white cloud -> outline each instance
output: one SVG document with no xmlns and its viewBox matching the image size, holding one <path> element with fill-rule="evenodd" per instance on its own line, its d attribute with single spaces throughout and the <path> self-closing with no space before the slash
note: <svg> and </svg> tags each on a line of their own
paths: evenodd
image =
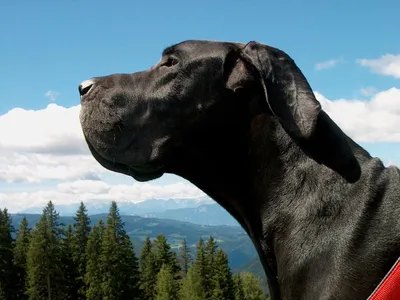
<svg viewBox="0 0 400 300">
<path fill-rule="evenodd" d="M 99 180 L 105 172 L 114 173 L 103 168 L 91 155 L 84 140 L 79 120 L 80 105 L 67 108 L 54 104 L 49 104 L 46 108 L 39 110 L 25 110 L 21 108 L 16 108 L 0 116 L 0 182 L 40 182 L 49 180 L 64 181 L 83 180 L 88 179 Z M 394 88 L 376 93 L 369 101 L 339 99 L 330 101 L 317 91 L 316 94 L 323 107 L 340 126 L 348 134 L 357 141 L 385 141 L 400 142 L 400 89 Z"/>
<path fill-rule="evenodd" d="M 392 76 L 396 78 L 400 79 L 400 54 L 396 55 L 391 54 L 387 54 L 375 59 L 358 59 L 356 62 L 362 66 L 370 68 L 373 72 L 384 75 L 388 76 Z"/>
<path fill-rule="evenodd" d="M 33 207 L 43 207 L 50 199 L 56 205 L 74 204 L 82 201 L 85 203 L 93 202 L 102 203 L 109 203 L 114 200 L 118 202 L 131 202 L 135 203 L 150 199 L 202 199 L 206 198 L 204 193 L 190 183 L 180 182 L 160 186 L 149 183 L 142 183 L 136 182 L 131 185 L 110 185 L 102 181 L 82 180 L 59 183 L 54 189 L 48 190 L 40 190 L 29 192 L 22 192 L 0 193 L 0 200 L 1 206 L 6 206 L 10 212 L 16 212 Z"/>
<path fill-rule="evenodd" d="M 371 86 L 363 88 L 360 91 L 363 96 L 369 97 L 375 95 L 378 91 L 375 87 Z"/>
<path fill-rule="evenodd" d="M 315 69 L 318 70 L 323 70 L 331 68 L 335 66 L 339 63 L 343 61 L 343 58 L 337 58 L 339 59 L 334 59 L 318 63 L 315 65 Z"/>
<path fill-rule="evenodd" d="M 29 153 L 7 152 L 0 151 L 0 181 L 11 182 L 39 182 L 47 180 L 61 180 L 84 179 L 92 179 L 99 178 L 101 172 L 105 172 L 105 169 L 100 166 L 91 155 L 63 155 L 41 154 Z"/>
<path fill-rule="evenodd" d="M 0 117 L 0 149 L 21 152 L 50 154 L 77 154 L 88 153 L 87 147 L 83 139 L 83 135 L 79 121 L 79 114 L 80 106 L 75 106 L 68 108 L 63 107 L 56 104 L 49 104 L 45 109 L 37 110 L 27 110 L 20 108 L 15 108 Z"/>
<path fill-rule="evenodd" d="M 25 110 L 21 108 L 15 108 L 0 117 L 0 181 L 13 182 L 39 182 L 45 180 L 65 180 L 95 178 L 99 172 L 106 172 L 89 153 L 79 122 L 79 114 L 80 106 L 67 108 L 54 104 L 49 104 L 45 109 L 37 110 Z"/>
<path fill-rule="evenodd" d="M 321 103 L 322 107 L 341 128 L 345 133 L 358 142 L 400 142 L 400 89 L 394 88 L 389 89 L 389 90 L 378 92 L 369 101 L 340 99 L 331 101 L 318 92 L 315 92 L 317 98 Z"/>
<path fill-rule="evenodd" d="M 59 96 L 59 92 L 51 90 L 50 90 L 45 93 L 45 97 L 49 99 L 50 102 L 55 102 L 57 97 Z"/>
</svg>

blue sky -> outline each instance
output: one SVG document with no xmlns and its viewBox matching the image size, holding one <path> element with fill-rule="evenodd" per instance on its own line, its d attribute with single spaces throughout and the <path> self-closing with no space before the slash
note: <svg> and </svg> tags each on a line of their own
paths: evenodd
<svg viewBox="0 0 400 300">
<path fill-rule="evenodd" d="M 400 2 L 394 0 L 376 1 L 240 1 L 80 1 L 76 0 L 60 1 L 25 1 L 5 1 L 0 12 L 0 66 L 1 70 L 0 91 L 0 118 L 16 107 L 28 110 L 44 110 L 50 102 L 68 108 L 79 104 L 77 87 L 80 82 L 91 77 L 110 73 L 133 72 L 145 69 L 158 61 L 163 48 L 177 42 L 187 39 L 204 39 L 237 41 L 246 42 L 256 40 L 282 49 L 291 55 L 307 77 L 313 89 L 330 100 L 342 99 L 349 101 L 355 100 L 368 102 L 377 94 L 394 88 L 390 97 L 391 105 L 400 105 L 397 92 L 400 87 L 398 65 L 400 42 L 398 38 Z M 386 138 L 360 138 L 360 143 L 375 156 L 380 156 L 386 162 L 400 163 L 400 145 L 397 132 L 389 132 Z M 48 176 L 34 182 L 23 178 L 6 180 L 6 173 L 0 185 L 0 205 L 5 193 L 28 192 L 54 189 L 56 185 L 73 179 L 55 179 Z M 118 183 L 132 185 L 132 180 L 103 172 L 101 180 L 110 186 Z M 353 123 L 355 127 L 368 128 L 350 120 L 361 116 L 353 104 L 352 112 L 339 125 Z M 174 176 L 166 176 L 150 184 L 163 185 L 176 183 L 179 179 Z M 369 123 L 385 122 L 385 113 L 378 118 L 369 115 Z M 17 118 L 7 123 L 22 126 L 25 118 Z M 395 122 L 394 109 L 388 111 L 391 122 Z M 382 94 L 379 103 L 385 103 L 387 94 Z M 384 134 L 387 128 L 378 125 L 378 129 Z M 362 136 L 355 128 L 355 137 Z M 47 127 L 59 125 L 47 123 Z M 392 56 L 381 59 L 388 54 Z"/>
</svg>

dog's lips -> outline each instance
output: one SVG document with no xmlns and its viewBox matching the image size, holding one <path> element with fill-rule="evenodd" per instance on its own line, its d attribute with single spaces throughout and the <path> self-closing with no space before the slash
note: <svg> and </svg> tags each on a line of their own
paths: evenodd
<svg viewBox="0 0 400 300">
<path fill-rule="evenodd" d="M 90 151 L 95 159 L 104 167 L 109 170 L 131 176 L 136 180 L 142 182 L 148 181 L 156 179 L 160 177 L 164 174 L 164 169 L 163 165 L 159 164 L 154 164 L 156 163 L 145 165 L 139 166 L 129 165 L 110 160 L 99 153 L 91 144 L 85 137 Z"/>
<path fill-rule="evenodd" d="M 136 180 L 142 182 L 153 180 L 161 177 L 164 173 L 163 169 L 162 168 L 153 170 L 151 171 L 145 170 L 147 171 L 138 170 L 137 168 L 129 167 L 130 168 L 131 176 Z"/>
<path fill-rule="evenodd" d="M 128 152 L 132 152 L 129 149 L 134 140 L 128 139 L 120 140 L 116 143 L 114 139 L 116 138 L 115 127 L 115 122 L 110 121 L 107 125 L 103 120 L 100 124 L 98 121 L 100 115 L 97 110 L 98 115 L 94 117 L 92 113 L 87 113 L 90 108 L 90 102 L 83 102 L 80 114 L 80 117 L 83 129 L 84 137 L 91 153 L 98 163 L 109 170 L 127 175 L 132 177 L 136 180 L 142 182 L 152 180 L 161 177 L 164 173 L 164 167 L 159 161 L 155 161 L 143 163 L 137 163 L 134 161 L 135 153 L 127 155 Z M 110 157 L 110 151 L 112 148 L 114 154 Z M 105 125 L 109 126 L 108 130 L 105 130 Z M 120 154 L 120 160 L 117 159 Z M 98 130 L 100 126 L 102 130 Z"/>
<path fill-rule="evenodd" d="M 135 169 L 129 166 L 131 175 L 136 181 L 143 182 L 144 182 L 156 179 L 161 177 L 164 173 L 165 172 L 161 169 L 149 172 L 145 172 L 138 171 Z"/>
</svg>

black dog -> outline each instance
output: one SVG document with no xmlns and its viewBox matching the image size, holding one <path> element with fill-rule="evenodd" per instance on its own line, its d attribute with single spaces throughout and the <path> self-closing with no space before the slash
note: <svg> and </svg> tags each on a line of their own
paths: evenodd
<svg viewBox="0 0 400 300">
<path fill-rule="evenodd" d="M 280 50 L 254 42 L 246 44 L 204 41 L 187 41 L 165 49 L 161 61 L 147 71 L 131 74 L 116 74 L 87 80 L 79 86 L 82 104 L 81 125 L 90 150 L 99 163 L 108 169 L 129 175 L 139 181 L 148 181 L 169 173 L 177 174 L 193 183 L 224 207 L 247 231 L 257 250 L 269 279 L 269 287 L 273 299 L 320 299 L 365 300 L 380 282 L 400 255 L 400 171 L 394 167 L 385 168 L 380 160 L 371 156 L 341 131 L 321 108 L 304 76 L 289 56 Z"/>
</svg>

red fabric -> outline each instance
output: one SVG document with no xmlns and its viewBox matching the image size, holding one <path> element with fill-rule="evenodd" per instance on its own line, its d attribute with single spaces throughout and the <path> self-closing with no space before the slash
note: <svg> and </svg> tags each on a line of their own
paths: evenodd
<svg viewBox="0 0 400 300">
<path fill-rule="evenodd" d="M 391 270 L 371 296 L 367 300 L 400 300 L 400 258 Z"/>
</svg>

